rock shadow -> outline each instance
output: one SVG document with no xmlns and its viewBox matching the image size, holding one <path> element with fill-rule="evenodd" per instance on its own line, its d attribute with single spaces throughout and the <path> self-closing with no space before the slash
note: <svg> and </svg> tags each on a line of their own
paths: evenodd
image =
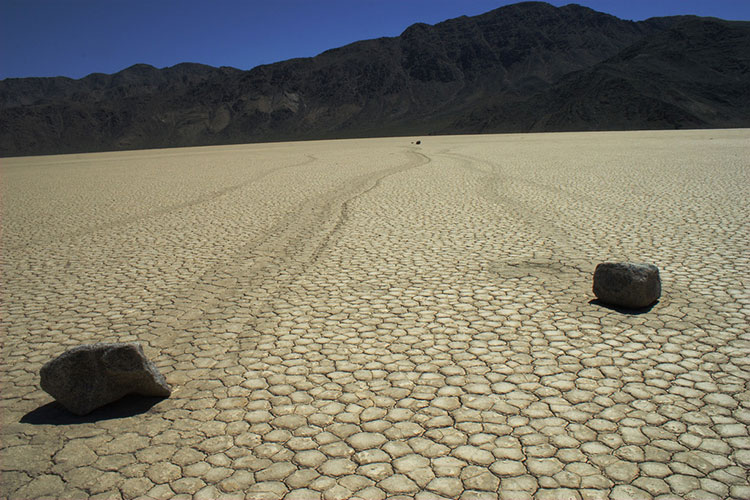
<svg viewBox="0 0 750 500">
<path fill-rule="evenodd" d="M 99 408 L 86 415 L 80 416 L 70 412 L 56 401 L 41 406 L 23 416 L 19 422 L 35 425 L 71 425 L 89 423 L 106 420 L 125 418 L 145 413 L 158 403 L 167 398 L 130 394 L 117 401 Z"/>
<path fill-rule="evenodd" d="M 598 299 L 593 299 L 589 301 L 589 304 L 600 306 L 607 309 L 623 314 L 632 315 L 638 315 L 645 314 L 651 311 L 660 301 L 657 301 L 650 305 L 642 308 L 627 308 L 613 305 L 605 303 Z"/>
</svg>

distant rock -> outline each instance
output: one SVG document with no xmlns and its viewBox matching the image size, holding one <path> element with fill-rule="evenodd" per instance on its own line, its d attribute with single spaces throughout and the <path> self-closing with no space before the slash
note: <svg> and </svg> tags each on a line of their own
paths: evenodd
<svg viewBox="0 0 750 500">
<path fill-rule="evenodd" d="M 128 394 L 137 394 L 148 396 L 168 397 L 171 392 L 166 380 L 153 363 L 147 359 L 141 346 L 136 343 L 98 343 L 78 346 L 67 351 L 43 365 L 40 372 L 42 389 L 53 397 L 68 410 L 79 415 L 85 415 L 97 408 L 117 400 Z"/>
<path fill-rule="evenodd" d="M 640 309 L 651 305 L 659 299 L 661 292 L 661 285 L 658 268 L 651 264 L 627 263 L 602 263 L 596 266 L 593 282 L 593 292 L 600 301 L 609 305 L 631 309 Z"/>
</svg>

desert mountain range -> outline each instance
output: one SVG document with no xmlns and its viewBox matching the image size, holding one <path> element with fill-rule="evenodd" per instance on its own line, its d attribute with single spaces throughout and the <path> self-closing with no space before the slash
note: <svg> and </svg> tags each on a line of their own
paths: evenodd
<svg viewBox="0 0 750 500">
<path fill-rule="evenodd" d="M 139 63 L 112 75 L 95 73 L 82 78 L 13 78 L 0 81 L 0 156 L 11 156 L 291 140 L 373 136 L 511 132 L 750 127 L 750 23 L 688 16 L 654 18 L 639 22 L 627 21 L 574 4 L 558 8 L 542 2 L 525 2 L 504 7 L 473 17 L 460 17 L 432 25 L 414 24 L 397 37 L 366 40 L 329 50 L 313 58 L 293 59 L 246 70 L 186 63 L 162 69 Z"/>
</svg>

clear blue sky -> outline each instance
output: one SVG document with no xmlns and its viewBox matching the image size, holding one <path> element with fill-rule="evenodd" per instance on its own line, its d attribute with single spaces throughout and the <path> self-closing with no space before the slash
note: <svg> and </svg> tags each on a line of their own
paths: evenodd
<svg viewBox="0 0 750 500">
<path fill-rule="evenodd" d="M 161 68 L 183 62 L 196 62 L 217 66 L 225 65 L 244 69 L 289 58 L 313 56 L 327 49 L 363 39 L 397 35 L 414 22 L 434 23 L 462 15 L 476 15 L 513 2 L 505 0 L 89 0 L 0 0 L 0 78 L 35 76 L 64 76 L 79 78 L 93 72 L 113 73 L 136 63 L 147 63 Z M 690 14 L 750 21 L 750 0 L 578 0 L 576 3 L 625 19 L 640 20 L 655 16 Z M 552 4 L 559 6 L 572 2 L 551 0 Z"/>
</svg>

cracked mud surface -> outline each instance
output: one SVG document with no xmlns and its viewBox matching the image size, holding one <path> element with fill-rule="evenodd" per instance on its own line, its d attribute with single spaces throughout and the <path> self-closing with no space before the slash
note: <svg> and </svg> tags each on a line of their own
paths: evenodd
<svg viewBox="0 0 750 500">
<path fill-rule="evenodd" d="M 747 130 L 431 137 L 416 147 L 406 138 L 232 146 L 2 160 L 2 235 L 0 497 L 6 498 L 440 498 L 640 498 L 750 498 L 750 204 L 750 137 Z M 130 399 L 81 419 L 65 415 L 39 387 L 39 367 L 66 349 L 84 342 L 139 341 L 173 388 L 172 397 L 159 401 Z M 592 271 L 598 261 L 646 261 L 659 266 L 664 290 L 660 302 L 646 313 L 626 314 L 590 303 Z"/>
</svg>

